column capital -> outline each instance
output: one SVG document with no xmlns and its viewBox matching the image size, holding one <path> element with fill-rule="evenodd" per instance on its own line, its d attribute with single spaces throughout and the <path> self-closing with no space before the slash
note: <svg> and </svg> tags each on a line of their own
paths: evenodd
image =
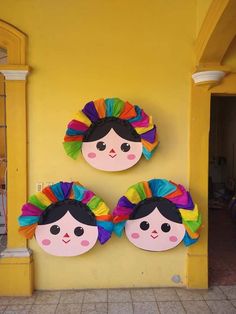
<svg viewBox="0 0 236 314">
<path fill-rule="evenodd" d="M 192 78 L 195 84 L 196 85 L 200 85 L 207 86 L 210 88 L 213 86 L 218 85 L 225 76 L 229 73 L 230 73 L 230 69 L 227 67 L 223 66 L 219 66 L 215 65 L 217 66 L 210 66 L 212 67 L 207 66 L 197 67 L 195 71 L 192 75 Z"/>
<path fill-rule="evenodd" d="M 26 80 L 26 78 L 28 74 L 28 70 L 1 70 L 1 72 L 4 76 L 6 80 Z"/>
<path fill-rule="evenodd" d="M 219 83 L 223 78 L 226 74 L 224 71 L 214 71 L 210 70 L 212 71 L 205 71 L 195 72 L 192 76 L 193 80 L 196 85 L 208 84 L 212 84 Z"/>
<path fill-rule="evenodd" d="M 28 257 L 32 255 L 32 250 L 27 248 L 8 248 L 6 249 L 0 253 L 0 258 L 9 258 Z"/>
<path fill-rule="evenodd" d="M 18 80 L 25 81 L 27 76 L 29 72 L 29 68 L 28 66 L 20 65 L 11 65 L 5 64 L 7 65 L 0 65 L 0 74 L 1 72 L 4 76 L 6 80 Z"/>
</svg>

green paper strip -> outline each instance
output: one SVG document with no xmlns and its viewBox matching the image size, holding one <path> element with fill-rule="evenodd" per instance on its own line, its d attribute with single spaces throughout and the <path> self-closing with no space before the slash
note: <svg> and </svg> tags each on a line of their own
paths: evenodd
<svg viewBox="0 0 236 314">
<path fill-rule="evenodd" d="M 202 216 L 200 212 L 197 220 L 198 221 L 185 221 L 184 219 L 184 225 L 185 223 L 194 234 L 197 230 L 198 230 L 202 223 Z"/>
<path fill-rule="evenodd" d="M 97 197 L 98 196 L 93 196 L 89 202 L 88 201 L 87 205 L 92 211 L 97 208 L 100 202 L 102 201 L 101 198 Z"/>
<path fill-rule="evenodd" d="M 48 206 L 45 205 L 40 202 L 35 195 L 33 195 L 29 197 L 29 203 L 30 203 L 34 205 L 42 210 L 45 210 Z"/>
<path fill-rule="evenodd" d="M 138 183 L 133 186 L 133 187 L 137 192 L 139 195 L 142 201 L 143 200 L 147 198 L 144 188 L 144 187 L 142 183 Z"/>
<path fill-rule="evenodd" d="M 78 156 L 81 149 L 82 143 L 83 142 L 76 141 L 74 142 L 64 142 L 63 144 L 65 151 L 66 151 L 67 155 L 74 159 L 76 159 Z"/>
<path fill-rule="evenodd" d="M 113 116 L 115 117 L 119 117 L 124 107 L 124 102 L 118 98 L 114 98 L 113 109 Z"/>
</svg>

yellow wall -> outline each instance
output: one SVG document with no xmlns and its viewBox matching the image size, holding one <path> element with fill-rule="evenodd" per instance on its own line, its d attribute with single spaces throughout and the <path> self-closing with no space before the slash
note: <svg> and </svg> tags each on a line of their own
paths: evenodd
<svg viewBox="0 0 236 314">
<path fill-rule="evenodd" d="M 223 64 L 229 66 L 232 71 L 232 72 L 236 72 L 236 37 L 235 37 L 228 49 L 223 59 Z"/>
<path fill-rule="evenodd" d="M 55 1 L 24 0 L 20 1 L 9 0 L 1 5 L 0 18 L 16 26 L 29 36 L 28 63 L 33 69 L 29 78 L 28 91 L 29 178 L 29 193 L 34 193 L 36 182 L 56 182 L 60 180 L 78 180 L 104 199 L 111 208 L 130 185 L 139 181 L 157 177 L 170 179 L 188 186 L 188 165 L 189 111 L 191 82 L 190 78 L 193 56 L 193 45 L 196 28 L 196 1 L 131 0 L 127 1 L 119 0 Z M 66 127 L 74 112 L 81 108 L 86 102 L 101 97 L 119 97 L 142 106 L 157 122 L 160 133 L 160 146 L 151 161 L 142 160 L 137 166 L 125 172 L 117 173 L 101 172 L 90 167 L 80 156 L 76 162 L 66 156 L 61 145 Z M 58 258 L 45 254 L 32 239 L 29 246 L 34 250 L 35 273 L 35 288 L 42 289 L 101 287 L 157 286 L 174 286 L 172 275 L 180 275 L 182 281 L 177 285 L 186 285 L 185 270 L 186 250 L 182 244 L 177 248 L 167 252 L 157 253 L 145 252 L 134 247 L 124 238 L 118 239 L 114 236 L 103 248 L 98 243 L 95 248 L 83 256 L 68 258 Z"/>
<path fill-rule="evenodd" d="M 204 20 L 211 3 L 214 1 L 210 0 L 197 0 L 196 20 L 196 34 L 198 34 L 200 30 L 202 24 Z"/>
</svg>

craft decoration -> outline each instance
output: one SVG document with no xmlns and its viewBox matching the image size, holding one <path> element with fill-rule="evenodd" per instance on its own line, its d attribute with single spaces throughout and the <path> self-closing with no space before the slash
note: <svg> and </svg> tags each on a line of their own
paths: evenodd
<svg viewBox="0 0 236 314">
<path fill-rule="evenodd" d="M 28 202 L 22 208 L 22 214 L 18 219 L 20 227 L 18 232 L 26 238 L 30 239 L 35 235 L 36 240 L 41 248 L 48 253 L 57 256 L 73 256 L 80 255 L 90 250 L 95 244 L 97 240 L 102 244 L 110 239 L 113 227 L 112 218 L 109 214 L 109 210 L 103 200 L 77 182 L 61 182 L 45 187 L 42 191 L 30 197 Z"/>
<path fill-rule="evenodd" d="M 199 229 L 202 222 L 200 213 L 196 204 L 193 203 L 190 193 L 186 191 L 182 185 L 163 179 L 151 179 L 153 180 L 140 182 L 130 187 L 127 191 L 125 195 L 120 198 L 116 207 L 113 212 L 114 232 L 119 236 L 121 236 L 124 228 L 128 240 L 136 246 L 142 249 L 152 251 L 163 251 L 171 249 L 175 247 L 182 241 L 187 247 L 197 241 L 199 237 Z"/>
<path fill-rule="evenodd" d="M 158 144 L 158 139 L 156 127 L 152 121 L 152 117 L 146 114 L 139 106 L 130 104 L 129 102 L 125 102 L 117 98 L 111 98 L 107 99 L 100 99 L 87 103 L 81 111 L 79 111 L 69 123 L 64 140 L 64 148 L 67 154 L 74 159 L 76 159 L 81 149 L 84 159 L 92 166 L 98 169 L 108 171 L 119 171 L 127 169 L 135 165 L 139 160 L 143 154 L 147 160 L 151 158 Z"/>
</svg>

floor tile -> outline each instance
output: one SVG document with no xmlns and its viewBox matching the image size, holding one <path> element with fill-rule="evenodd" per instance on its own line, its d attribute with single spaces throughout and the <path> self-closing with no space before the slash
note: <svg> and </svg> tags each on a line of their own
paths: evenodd
<svg viewBox="0 0 236 314">
<path fill-rule="evenodd" d="M 160 313 L 157 306 L 156 302 L 134 302 L 133 305 L 134 314 L 155 314 Z"/>
<path fill-rule="evenodd" d="M 82 302 L 87 303 L 104 302 L 107 302 L 107 290 L 102 290 L 102 289 L 100 290 L 93 290 L 85 291 L 84 297 L 84 301 Z"/>
<path fill-rule="evenodd" d="M 42 305 L 49 304 L 58 304 L 60 297 L 60 291 L 37 291 L 36 294 L 35 304 L 44 304 Z"/>
<path fill-rule="evenodd" d="M 0 305 L 8 305 L 12 298 L 10 297 L 0 297 Z"/>
<path fill-rule="evenodd" d="M 6 305 L 0 305 L 0 314 L 4 313 L 5 309 L 6 309 Z"/>
<path fill-rule="evenodd" d="M 52 314 L 56 313 L 56 311 L 57 305 L 55 304 L 48 304 L 44 305 L 40 304 L 37 304 L 33 305 L 31 309 L 30 314 Z"/>
<path fill-rule="evenodd" d="M 222 300 L 226 299 L 226 296 L 225 295 L 219 287 L 214 286 L 212 287 L 207 290 L 202 290 L 201 293 L 205 301 L 206 300 Z"/>
<path fill-rule="evenodd" d="M 203 314 L 211 313 L 211 312 L 206 302 L 204 301 L 183 301 L 182 304 L 184 308 L 188 314 Z"/>
<path fill-rule="evenodd" d="M 181 301 L 182 300 L 203 300 L 203 296 L 201 294 L 201 290 L 190 290 L 183 288 L 179 288 L 177 289 L 176 290 L 176 291 Z"/>
<path fill-rule="evenodd" d="M 150 301 L 155 301 L 155 297 L 154 294 L 153 289 L 131 289 L 131 295 L 133 302 L 143 302 L 147 301 L 152 302 Z"/>
<path fill-rule="evenodd" d="M 32 307 L 32 305 L 28 304 L 22 304 L 20 305 L 9 305 L 6 307 L 6 311 L 20 311 L 24 310 L 26 311 L 30 311 Z"/>
<path fill-rule="evenodd" d="M 60 297 L 59 303 L 82 303 L 83 301 L 84 295 L 84 291 L 62 291 Z"/>
<path fill-rule="evenodd" d="M 157 289 L 153 289 L 155 296 L 157 301 L 179 301 L 179 298 L 174 288 L 159 288 Z"/>
<path fill-rule="evenodd" d="M 108 303 L 108 314 L 132 314 L 133 312 L 133 307 L 131 302 L 127 303 Z"/>
<path fill-rule="evenodd" d="M 13 304 L 20 305 L 27 305 L 31 304 L 31 305 L 35 302 L 36 296 L 34 295 L 31 297 L 12 297 L 10 301 L 9 300 L 9 305 L 15 305 Z"/>
<path fill-rule="evenodd" d="M 74 304 L 70 303 L 72 304 L 58 304 L 57 308 L 56 309 L 56 313 L 59 314 L 80 314 L 81 312 L 81 310 L 82 304 Z"/>
<path fill-rule="evenodd" d="M 110 289 L 112 290 L 108 290 L 108 302 L 132 302 L 130 290 L 126 289 Z"/>
<path fill-rule="evenodd" d="M 231 299 L 235 299 L 236 301 L 236 285 L 232 286 L 221 286 L 219 287 L 227 297 L 227 298 Z"/>
<path fill-rule="evenodd" d="M 108 307 L 107 303 L 86 303 L 82 305 L 82 314 L 107 314 L 108 308 Z"/>
<path fill-rule="evenodd" d="M 236 300 L 231 300 L 232 305 L 236 308 Z"/>
<path fill-rule="evenodd" d="M 185 314 L 185 311 L 181 303 L 182 302 L 174 301 L 169 301 L 163 302 L 165 301 L 159 301 L 161 302 L 157 302 L 158 307 L 161 314 Z"/>
<path fill-rule="evenodd" d="M 5 310 L 4 314 L 29 314 L 32 307 L 32 305 L 11 305 L 7 306 L 6 310 Z"/>
<path fill-rule="evenodd" d="M 235 314 L 236 312 L 236 308 L 229 302 L 231 301 L 223 300 L 219 301 L 215 300 L 217 301 L 206 301 L 209 307 L 212 312 L 212 313 L 221 314 Z"/>
<path fill-rule="evenodd" d="M 16 310 L 6 310 L 3 312 L 1 313 L 8 314 L 30 314 L 31 312 L 30 310 L 22 309 L 18 309 Z"/>
</svg>

